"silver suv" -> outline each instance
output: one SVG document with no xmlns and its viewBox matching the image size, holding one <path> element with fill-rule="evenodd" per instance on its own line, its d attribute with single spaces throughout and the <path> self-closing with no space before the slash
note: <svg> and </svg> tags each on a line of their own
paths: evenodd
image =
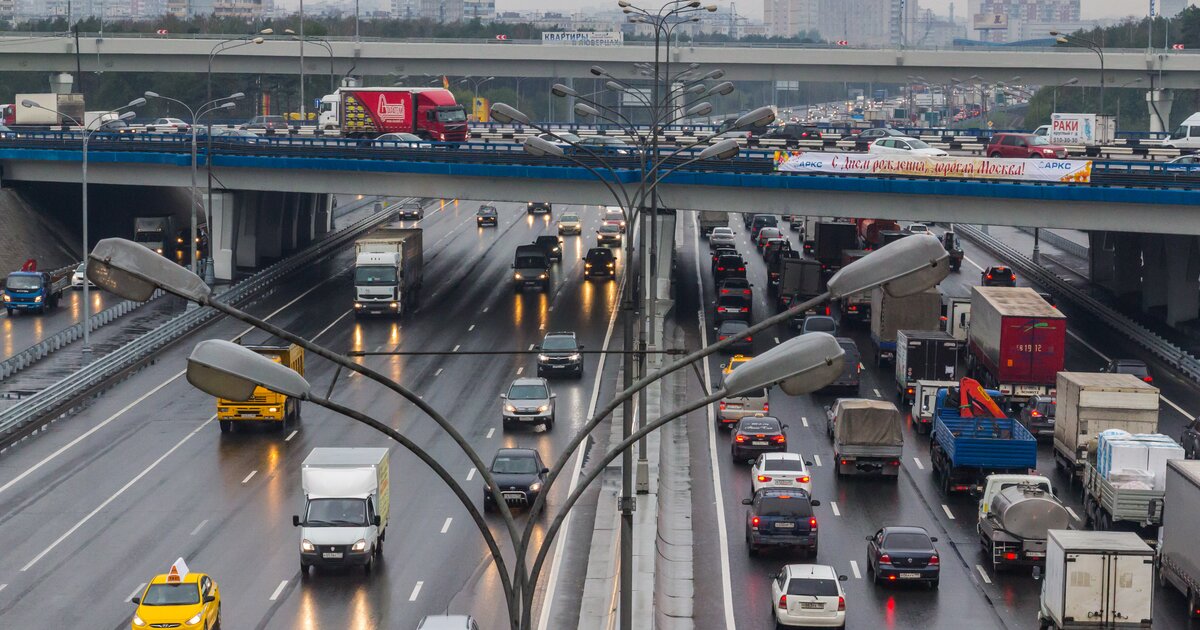
<svg viewBox="0 0 1200 630">
<path fill-rule="evenodd" d="M 513 424 L 541 424 L 547 431 L 552 429 L 555 421 L 555 401 L 556 395 L 551 392 L 547 382 L 544 378 L 518 378 L 512 382 L 506 394 L 501 395 L 503 428 L 507 429 Z"/>
</svg>

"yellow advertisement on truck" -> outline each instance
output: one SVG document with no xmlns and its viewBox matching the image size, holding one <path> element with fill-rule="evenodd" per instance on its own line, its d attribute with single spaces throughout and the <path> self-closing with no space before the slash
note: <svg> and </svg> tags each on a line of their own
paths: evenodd
<svg viewBox="0 0 1200 630">
<path fill-rule="evenodd" d="M 217 399 L 217 417 L 222 433 L 231 432 L 235 422 L 269 422 L 274 430 L 282 430 L 285 425 L 299 419 L 300 411 L 300 401 L 268 390 L 257 386 L 252 397 L 244 402 Z M 274 346 L 270 345 L 250 345 L 244 346 L 293 370 L 304 376 L 304 349 L 295 344 Z"/>
</svg>

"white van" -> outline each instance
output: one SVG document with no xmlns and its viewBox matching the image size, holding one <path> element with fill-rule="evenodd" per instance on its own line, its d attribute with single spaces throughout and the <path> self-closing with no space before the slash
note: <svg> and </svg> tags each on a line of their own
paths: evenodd
<svg viewBox="0 0 1200 630">
<path fill-rule="evenodd" d="M 381 553 L 388 523 L 389 499 L 388 448 L 345 448 L 319 447 L 313 449 L 302 464 L 301 479 L 305 499 L 304 516 L 293 515 L 293 525 L 301 528 L 300 554 L 302 576 L 307 576 L 309 566 L 360 566 L 369 574 L 375 557 Z"/>
<path fill-rule="evenodd" d="M 1200 149 L 1200 113 L 1194 113 L 1184 120 L 1182 124 L 1166 139 L 1162 142 L 1162 146 L 1167 148 L 1186 149 Z"/>
</svg>

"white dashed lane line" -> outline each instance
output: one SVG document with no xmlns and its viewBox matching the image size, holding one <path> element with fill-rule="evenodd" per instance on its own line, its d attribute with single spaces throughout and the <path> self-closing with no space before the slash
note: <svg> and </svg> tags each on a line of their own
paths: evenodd
<svg viewBox="0 0 1200 630">
<path fill-rule="evenodd" d="M 841 515 L 840 510 L 836 502 L 831 501 L 830 504 L 832 511 L 834 515 L 840 517 Z"/>
<path fill-rule="evenodd" d="M 297 435 L 298 431 L 299 430 L 294 430 L 289 433 L 289 434 L 283 441 L 288 442 Z"/>
<path fill-rule="evenodd" d="M 288 582 L 287 580 L 282 580 L 276 588 L 269 598 L 269 601 L 276 601 L 286 586 Z"/>
<path fill-rule="evenodd" d="M 194 536 L 208 523 L 208 519 L 205 519 L 198 524 L 191 532 L 190 535 Z"/>
<path fill-rule="evenodd" d="M 257 471 L 258 470 L 253 470 L 241 481 L 242 485 L 247 483 L 256 475 Z"/>
<path fill-rule="evenodd" d="M 475 468 L 471 468 L 466 477 L 466 481 L 471 481 L 474 477 L 476 473 L 476 469 Z"/>
<path fill-rule="evenodd" d="M 858 565 L 856 561 L 852 560 L 850 562 L 851 569 L 855 579 L 861 579 L 861 573 Z"/>
<path fill-rule="evenodd" d="M 987 584 L 991 584 L 992 582 L 986 571 L 982 565 L 977 564 L 975 567 L 983 580 Z"/>
<path fill-rule="evenodd" d="M 942 504 L 942 508 L 949 519 L 955 520 L 955 516 L 950 509 L 946 504 Z"/>
<path fill-rule="evenodd" d="M 924 470 L 924 466 L 920 459 L 917 457 L 913 457 L 914 462 L 918 469 L 923 470 Z"/>
<path fill-rule="evenodd" d="M 485 437 L 487 438 L 485 439 L 491 439 L 493 436 L 495 432 L 495 428 L 493 427 L 488 430 L 488 432 Z"/>
<path fill-rule="evenodd" d="M 411 593 L 408 601 L 412 602 L 417 600 L 418 597 L 423 586 L 423 581 L 417 581 Z"/>
<path fill-rule="evenodd" d="M 445 534 L 449 529 L 452 522 L 452 517 L 447 517 L 439 533 Z"/>
</svg>

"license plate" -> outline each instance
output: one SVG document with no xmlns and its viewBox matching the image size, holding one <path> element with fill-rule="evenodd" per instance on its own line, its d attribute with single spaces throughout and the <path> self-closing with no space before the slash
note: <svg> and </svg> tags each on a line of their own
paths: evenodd
<svg viewBox="0 0 1200 630">
<path fill-rule="evenodd" d="M 801 602 L 801 609 L 814 610 L 824 609 L 824 604 L 821 602 Z"/>
<path fill-rule="evenodd" d="M 752 445 L 757 446 L 767 446 L 769 442 L 763 441 L 752 441 Z"/>
<path fill-rule="evenodd" d="M 922 574 L 916 573 L 909 573 L 903 572 L 898 575 L 902 579 L 909 579 L 920 578 Z"/>
<path fill-rule="evenodd" d="M 259 416 L 255 413 L 240 413 L 239 416 L 241 418 L 248 418 L 253 419 L 258 417 Z"/>
<path fill-rule="evenodd" d="M 777 482 L 778 485 L 791 485 L 792 481 L 791 480 L 783 479 L 779 479 Z"/>
<path fill-rule="evenodd" d="M 322 553 L 322 557 L 328 559 L 339 559 L 343 557 L 343 554 L 339 552 L 333 553 L 327 553 Z"/>
<path fill-rule="evenodd" d="M 775 523 L 774 527 L 779 528 L 790 529 L 795 527 L 795 524 L 790 522 L 782 522 L 778 523 Z"/>
<path fill-rule="evenodd" d="M 1026 552 L 1025 556 L 1032 558 L 1042 558 L 1046 556 L 1046 552 Z"/>
</svg>

